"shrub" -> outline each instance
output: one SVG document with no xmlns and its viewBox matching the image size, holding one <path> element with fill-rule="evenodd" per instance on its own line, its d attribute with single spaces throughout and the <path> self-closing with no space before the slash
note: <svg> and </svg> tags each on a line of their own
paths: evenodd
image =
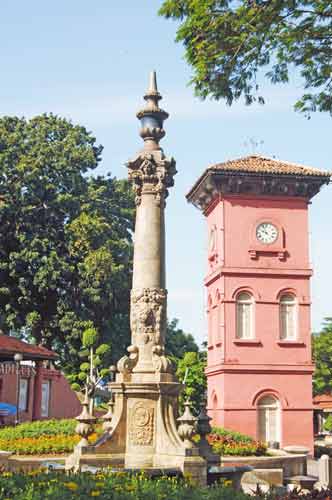
<svg viewBox="0 0 332 500">
<path fill-rule="evenodd" d="M 0 473 L 0 499 L 31 500 L 63 500 L 76 499 L 85 500 L 93 498 L 101 500 L 217 500 L 326 500 L 332 497 L 332 489 L 311 492 L 304 494 L 298 491 L 281 494 L 271 491 L 267 493 L 263 493 L 258 489 L 250 495 L 235 491 L 226 481 L 211 487 L 199 487 L 190 479 L 185 479 L 161 477 L 154 480 L 148 479 L 144 474 L 132 475 L 122 472 L 113 473 L 105 471 L 101 471 L 94 475 L 87 473 L 68 474 L 52 472 L 48 473 L 37 471 L 26 473 L 18 473 L 6 472 Z"/>
<path fill-rule="evenodd" d="M 80 437 L 77 435 L 72 435 L 70 436 L 61 434 L 56 436 L 42 436 L 34 438 L 6 439 L 0 439 L 0 449 L 4 451 L 11 451 L 18 455 L 43 455 L 68 453 L 72 452 L 75 445 L 80 441 Z M 98 434 L 92 434 L 88 440 L 92 442 L 96 440 Z"/>
<path fill-rule="evenodd" d="M 72 452 L 75 445 L 79 442 L 80 438 L 75 432 L 75 428 L 78 422 L 74 419 L 64 419 L 62 420 L 48 420 L 23 423 L 15 427 L 8 427 L 0 430 L 0 449 L 7 451 L 11 451 L 16 454 L 32 455 L 55 454 L 68 453 Z M 101 426 L 96 426 L 96 433 L 89 438 L 92 443 L 102 431 Z"/>
<path fill-rule="evenodd" d="M 159 478 L 155 480 L 148 479 L 144 474 L 130 475 L 123 472 L 116 473 L 102 472 L 95 475 L 84 473 L 73 474 L 32 472 L 25 474 L 14 474 L 7 472 L 0 475 L 0 499 L 8 498 L 18 500 L 63 500 L 76 498 L 82 500 L 94 498 L 101 500 L 126 500 L 130 499 L 141 500 L 243 500 L 253 498 L 241 492 L 236 492 L 229 486 L 221 484 L 215 487 L 205 488 L 199 487 L 190 480 L 183 480 L 176 478 Z"/>
<path fill-rule="evenodd" d="M 330 433 L 331 433 L 332 429 L 332 415 L 330 414 L 326 419 L 323 426 L 324 430 Z"/>
<path fill-rule="evenodd" d="M 0 439 L 13 440 L 23 438 L 35 438 L 47 435 L 48 436 L 64 435 L 69 436 L 75 434 L 75 428 L 78 422 L 73 419 L 65 419 L 57 420 L 54 419 L 50 420 L 28 422 L 20 424 L 14 427 L 6 427 L 0 430 Z"/>
<path fill-rule="evenodd" d="M 208 436 L 208 440 L 212 447 L 214 453 L 225 456 L 248 456 L 252 455 L 257 456 L 261 456 L 266 454 L 267 448 L 266 444 L 255 440 L 249 436 L 222 428 L 213 428 L 212 433 Z"/>
</svg>

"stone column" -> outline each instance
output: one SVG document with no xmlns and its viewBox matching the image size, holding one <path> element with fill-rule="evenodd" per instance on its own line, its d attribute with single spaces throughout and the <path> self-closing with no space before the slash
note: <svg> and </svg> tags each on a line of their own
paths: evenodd
<svg viewBox="0 0 332 500">
<path fill-rule="evenodd" d="M 133 184 L 137 209 L 134 242 L 134 262 L 130 317 L 131 335 L 131 344 L 127 349 L 129 354 L 121 358 L 117 365 L 116 379 L 110 386 L 114 395 L 114 411 L 108 431 L 92 446 L 76 448 L 74 454 L 67 459 L 67 468 L 78 467 L 84 463 L 119 466 L 131 469 L 175 468 L 189 474 L 201 484 L 206 484 L 207 465 L 197 446 L 180 437 L 175 416 L 180 385 L 164 352 L 165 344 L 167 295 L 165 279 L 165 228 L 164 219 L 165 201 L 176 171 L 174 159 L 167 159 L 158 143 L 164 135 L 163 122 L 169 115 L 157 105 L 161 97 L 157 89 L 156 76 L 154 72 L 150 76 L 149 88 L 145 96 L 146 106 L 136 114 L 141 123 L 140 134 L 144 141 L 144 147 L 127 165 L 129 178 Z"/>
<path fill-rule="evenodd" d="M 128 177 L 133 183 L 137 208 L 136 215 L 134 254 L 133 281 L 131 296 L 131 324 L 132 344 L 128 349 L 130 356 L 121 359 L 118 365 L 120 373 L 130 369 L 134 373 L 146 373 L 165 372 L 169 371 L 170 365 L 164 354 L 166 323 L 167 294 L 165 280 L 165 226 L 164 219 L 165 199 L 168 194 L 167 189 L 173 185 L 173 177 L 176 173 L 175 163 L 174 159 L 167 159 L 159 145 L 159 141 L 165 134 L 163 127 L 163 122 L 169 115 L 157 105 L 161 97 L 157 89 L 156 75 L 153 71 L 150 76 L 149 88 L 145 96 L 146 106 L 136 114 L 141 122 L 141 129 L 140 134 L 144 141 L 144 147 L 135 158 L 127 163 L 129 172 Z"/>
</svg>

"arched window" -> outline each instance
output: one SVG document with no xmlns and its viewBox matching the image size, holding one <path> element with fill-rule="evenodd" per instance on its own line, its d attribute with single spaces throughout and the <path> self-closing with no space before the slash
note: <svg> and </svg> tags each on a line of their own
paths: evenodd
<svg viewBox="0 0 332 500">
<path fill-rule="evenodd" d="M 280 339 L 285 340 L 295 340 L 297 337 L 297 332 L 296 309 L 296 300 L 294 296 L 290 294 L 283 294 L 280 299 Z"/>
<path fill-rule="evenodd" d="M 240 339 L 250 339 L 254 337 L 253 324 L 253 297 L 247 292 L 242 292 L 237 296 L 236 303 L 236 325 L 237 332 L 236 336 Z"/>
<path fill-rule="evenodd" d="M 258 414 L 258 440 L 268 443 L 269 442 L 276 442 L 280 443 L 280 403 L 278 399 L 271 395 L 267 395 L 262 397 L 258 402 L 257 408 Z"/>
</svg>

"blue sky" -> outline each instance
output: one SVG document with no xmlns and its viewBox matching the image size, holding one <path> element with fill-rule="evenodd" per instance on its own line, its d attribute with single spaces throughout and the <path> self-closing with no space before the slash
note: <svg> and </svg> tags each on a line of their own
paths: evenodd
<svg viewBox="0 0 332 500">
<path fill-rule="evenodd" d="M 255 152 L 332 171 L 331 148 L 331 134 L 332 118 L 321 114 L 314 115 L 309 121 L 292 110 L 292 103 L 301 93 L 300 82 L 295 78 L 288 86 L 263 86 L 267 105 L 248 107 L 238 103 L 230 109 L 223 102 L 199 101 L 187 85 L 190 78 L 190 69 L 184 60 L 182 46 L 174 43 L 176 24 L 158 17 L 156 12 L 162 1 L 142 1 L 79 0 L 48 2 L 37 0 L 26 2 L 15 0 L 2 0 L 0 8 L 1 23 L 0 38 L 1 72 L 0 95 L 0 114 L 32 116 L 44 112 L 53 112 L 67 117 L 86 126 L 104 146 L 103 160 L 99 168 L 100 173 L 111 172 L 118 177 L 127 176 L 124 164 L 141 146 L 135 114 L 141 105 L 150 69 L 157 70 L 159 88 L 164 97 L 162 105 L 171 114 L 165 125 L 167 136 L 162 142 L 165 152 L 177 160 L 178 175 L 167 205 L 167 275 L 169 294 L 169 316 L 179 318 L 181 327 L 201 341 L 206 337 L 206 324 L 204 314 L 204 292 L 202 283 L 206 267 L 206 230 L 203 215 L 185 200 L 185 194 L 205 168 L 210 164 L 251 153 L 250 138 L 264 142 Z M 312 324 L 314 330 L 319 330 L 323 317 L 332 314 L 331 294 L 332 212 L 332 191 L 330 185 L 314 198 L 310 211 L 311 254 L 315 273 L 312 282 Z"/>
</svg>

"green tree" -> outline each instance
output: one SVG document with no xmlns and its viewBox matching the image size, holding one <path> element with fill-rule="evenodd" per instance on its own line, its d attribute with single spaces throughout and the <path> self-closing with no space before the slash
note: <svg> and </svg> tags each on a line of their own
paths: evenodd
<svg viewBox="0 0 332 500">
<path fill-rule="evenodd" d="M 295 104 L 295 109 L 304 112 L 309 116 L 310 112 L 318 110 L 332 114 L 332 6 L 331 0 L 164 0 L 159 13 L 166 18 L 172 18 L 180 21 L 176 39 L 184 44 L 186 59 L 193 69 L 192 83 L 198 96 L 205 98 L 209 96 L 215 99 L 224 99 L 230 105 L 242 96 L 247 104 L 257 101 L 264 104 L 264 98 L 261 94 L 257 78 L 260 69 L 265 68 L 264 76 L 272 83 L 288 83 L 291 68 L 296 68 L 302 79 L 305 92 Z"/>
<path fill-rule="evenodd" d="M 202 351 L 200 352 L 186 352 L 183 357 L 177 360 L 177 366 L 176 375 L 181 382 L 185 381 L 185 386 L 180 398 L 180 405 L 182 408 L 184 400 L 190 398 L 194 412 L 198 414 L 200 406 L 205 400 L 206 396 L 207 384 L 205 373 L 206 363 L 206 351 Z"/>
<path fill-rule="evenodd" d="M 324 321 L 322 331 L 317 334 L 313 334 L 312 338 L 313 352 L 313 357 L 316 367 L 313 379 L 313 384 L 314 394 L 332 393 L 332 317 L 327 317 Z"/>
<path fill-rule="evenodd" d="M 55 349 L 60 354 L 62 367 L 68 372 L 79 371 L 83 331 L 90 327 L 98 329 L 101 344 L 116 340 L 112 354 L 115 358 L 129 343 L 129 293 L 132 264 L 132 234 L 134 221 L 134 201 L 128 182 L 109 177 L 89 177 L 101 159 L 102 147 L 97 145 L 94 137 L 82 127 L 51 114 L 36 117 L 30 120 L 14 117 L 0 118 L 0 326 L 4 332 L 18 335 Z M 105 363 L 111 363 L 111 353 Z"/>
<path fill-rule="evenodd" d="M 192 335 L 184 332 L 181 328 L 178 328 L 178 324 L 179 320 L 175 318 L 167 322 L 166 344 L 165 349 L 167 355 L 171 358 L 181 358 L 188 352 L 198 352 L 199 348 L 194 339 Z"/>
</svg>

